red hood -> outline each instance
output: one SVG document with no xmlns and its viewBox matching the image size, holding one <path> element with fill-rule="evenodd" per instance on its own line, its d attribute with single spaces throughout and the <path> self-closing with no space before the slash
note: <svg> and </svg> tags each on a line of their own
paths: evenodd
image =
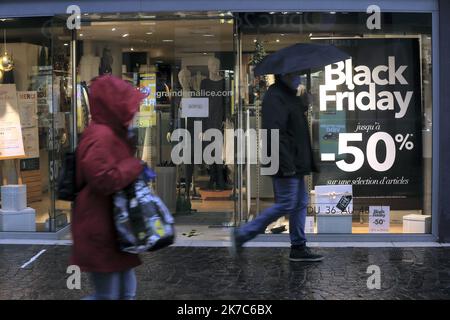
<svg viewBox="0 0 450 320">
<path fill-rule="evenodd" d="M 114 76 L 106 75 L 97 78 L 91 82 L 89 98 L 91 118 L 94 122 L 108 125 L 114 128 L 121 129 L 125 128 L 133 118 L 136 112 L 138 111 L 140 103 L 145 96 L 126 82 Z"/>
</svg>

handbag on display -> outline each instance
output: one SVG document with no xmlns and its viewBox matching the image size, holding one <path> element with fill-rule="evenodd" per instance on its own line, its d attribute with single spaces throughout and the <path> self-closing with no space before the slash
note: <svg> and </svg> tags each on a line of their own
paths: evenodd
<svg viewBox="0 0 450 320">
<path fill-rule="evenodd" d="M 152 190 L 147 183 L 142 173 L 137 180 L 125 189 L 116 193 L 113 198 L 114 204 L 114 218 L 115 226 L 117 231 L 120 250 L 125 252 L 137 254 L 149 251 L 154 251 L 168 246 L 174 243 L 175 238 L 174 219 L 169 210 L 159 197 Z"/>
</svg>

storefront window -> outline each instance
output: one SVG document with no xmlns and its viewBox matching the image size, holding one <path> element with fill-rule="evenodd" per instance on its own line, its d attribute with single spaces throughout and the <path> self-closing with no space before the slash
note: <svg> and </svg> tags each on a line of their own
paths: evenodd
<svg viewBox="0 0 450 320">
<path fill-rule="evenodd" d="M 2 168 L 2 207 L 0 217 L 0 231 L 9 232 L 23 232 L 27 231 L 54 232 L 66 227 L 69 223 L 70 204 L 55 202 L 55 184 L 61 164 L 63 153 L 71 147 L 70 119 L 71 105 L 70 34 L 64 26 L 63 22 L 53 18 L 21 18 L 19 19 L 1 19 L 2 32 L 3 54 L 12 60 L 8 68 L 4 63 L 0 75 L 0 106 L 1 110 L 0 119 L 1 132 L 0 153 Z"/>
<path fill-rule="evenodd" d="M 156 171 L 157 176 L 154 188 L 177 218 L 178 231 L 182 239 L 216 237 L 218 231 L 225 238 L 228 231 L 209 227 L 228 225 L 233 218 L 234 208 L 234 165 L 207 164 L 202 154 L 207 144 L 205 135 L 200 141 L 200 136 L 208 129 L 223 130 L 234 127 L 234 116 L 233 95 L 235 58 L 232 14 L 216 13 L 186 13 L 119 15 L 113 19 L 106 15 L 84 15 L 82 28 L 77 33 L 78 60 L 77 67 L 78 95 L 78 134 L 82 133 L 89 120 L 88 94 L 91 80 L 100 75 L 109 74 L 122 78 L 147 95 L 143 101 L 134 122 L 137 146 L 137 156 Z M 171 152 L 187 137 L 190 153 L 183 163 L 177 163 Z M 175 136 L 174 130 L 187 128 L 186 135 L 182 134 L 180 139 Z M 195 123 L 202 127 L 195 130 Z"/>
<path fill-rule="evenodd" d="M 274 82 L 274 75 L 255 77 L 254 66 L 268 54 L 297 43 L 330 43 L 351 56 L 350 60 L 302 72 L 302 83 L 312 96 L 312 103 L 306 113 L 314 155 L 319 171 L 305 177 L 309 198 L 307 233 L 431 233 L 432 127 L 431 13 L 381 13 L 381 29 L 368 29 L 366 13 L 273 12 L 267 13 L 191 12 L 154 14 L 83 14 L 81 29 L 74 31 L 66 29 L 65 18 L 32 18 L 2 19 L 0 52 L 5 59 L 0 70 L 0 148 L 1 176 L 3 185 L 0 231 L 59 231 L 70 224 L 71 203 L 56 200 L 56 183 L 65 153 L 74 147 L 74 138 L 81 135 L 90 122 L 89 89 L 91 79 L 104 74 L 111 74 L 124 79 L 147 95 L 134 122 L 137 156 L 154 168 L 158 177 L 153 187 L 176 216 L 179 234 L 191 239 L 228 239 L 228 226 L 250 219 L 274 202 L 271 178 L 260 174 L 261 164 L 249 161 L 239 164 L 236 158 L 239 152 L 250 153 L 224 135 L 225 130 L 256 129 L 257 141 L 261 140 L 261 104 L 268 87 Z M 216 137 L 203 136 L 206 129 L 216 129 L 221 135 L 223 165 L 207 163 L 203 157 L 205 149 Z M 182 139 L 174 138 L 175 129 L 184 129 L 192 150 L 189 163 L 174 163 L 174 150 Z M 289 232 L 288 219 L 280 219 L 265 231 L 269 233 Z M 72 74 L 76 75 L 76 88 L 72 88 Z M 195 120 L 201 125 L 200 131 L 195 131 Z M 201 159 L 195 159 L 194 154 L 200 150 Z"/>
<path fill-rule="evenodd" d="M 367 15 L 363 13 L 278 13 L 242 14 L 239 19 L 242 27 L 244 83 L 244 103 L 251 127 L 260 127 L 260 108 L 264 93 L 273 80 L 273 76 L 254 77 L 252 60 L 260 59 L 267 54 L 296 43 L 321 43 L 332 44 L 350 55 L 352 59 L 314 70 L 308 70 L 303 73 L 303 84 L 312 95 L 313 101 L 307 114 L 310 130 L 314 155 L 319 171 L 306 178 L 310 197 L 307 222 L 307 233 L 431 233 L 431 153 L 432 137 L 431 14 L 383 13 L 381 17 L 381 29 L 369 30 L 366 23 Z M 267 177 L 258 175 L 254 167 L 249 182 L 249 214 L 253 215 L 273 202 L 271 180 Z M 288 219 L 282 219 L 268 228 L 267 233 L 289 232 Z"/>
</svg>

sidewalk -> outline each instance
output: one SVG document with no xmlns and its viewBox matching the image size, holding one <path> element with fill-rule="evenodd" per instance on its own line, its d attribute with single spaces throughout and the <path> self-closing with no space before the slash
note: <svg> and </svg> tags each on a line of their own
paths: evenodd
<svg viewBox="0 0 450 320">
<path fill-rule="evenodd" d="M 142 255 L 144 264 L 137 269 L 138 285 L 138 299 L 332 299 L 450 299 L 450 247 L 360 248 L 316 248 L 318 252 L 326 256 L 324 262 L 317 264 L 293 263 L 288 261 L 289 249 L 268 247 L 264 248 L 246 247 L 242 260 L 235 261 L 229 257 L 227 248 L 213 247 L 171 247 L 158 252 Z M 66 270 L 71 246 L 21 245 L 0 245 L 0 299 L 79 299 L 91 292 L 87 276 L 82 274 L 82 290 L 69 290 L 66 286 Z M 367 280 L 370 274 L 365 273 L 369 265 L 378 265 L 381 271 L 381 289 L 367 289 Z M 42 250 L 47 250 L 23 269 L 21 267 Z"/>
</svg>

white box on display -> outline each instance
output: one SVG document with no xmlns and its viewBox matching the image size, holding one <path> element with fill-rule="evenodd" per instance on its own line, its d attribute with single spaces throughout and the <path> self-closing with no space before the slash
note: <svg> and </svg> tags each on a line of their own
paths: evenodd
<svg viewBox="0 0 450 320">
<path fill-rule="evenodd" d="M 24 184 L 22 185 L 7 185 L 1 186 L 1 202 L 2 206 L 0 207 L 4 210 L 13 211 L 19 211 L 25 209 L 27 206 L 27 196 L 26 185 Z"/>
<path fill-rule="evenodd" d="M 311 205 L 313 210 L 316 214 L 317 220 L 317 233 L 342 234 L 352 234 L 352 218 L 353 206 L 352 185 L 317 185 L 312 196 L 312 201 Z"/>
<path fill-rule="evenodd" d="M 320 214 L 351 214 L 353 211 L 352 185 L 317 185 L 315 187 L 314 198 L 313 203 L 311 203 L 315 213 Z"/>
<path fill-rule="evenodd" d="M 403 233 L 417 233 L 422 234 L 431 233 L 431 215 L 427 215 L 409 214 L 411 215 L 407 215 L 403 216 Z"/>
<path fill-rule="evenodd" d="M 22 210 L 15 211 L 0 209 L 0 231 L 7 232 L 36 232 L 36 211 L 31 208 L 26 208 Z"/>
<path fill-rule="evenodd" d="M 352 214 L 317 214 L 317 234 L 323 233 L 336 234 L 352 234 Z"/>
</svg>

